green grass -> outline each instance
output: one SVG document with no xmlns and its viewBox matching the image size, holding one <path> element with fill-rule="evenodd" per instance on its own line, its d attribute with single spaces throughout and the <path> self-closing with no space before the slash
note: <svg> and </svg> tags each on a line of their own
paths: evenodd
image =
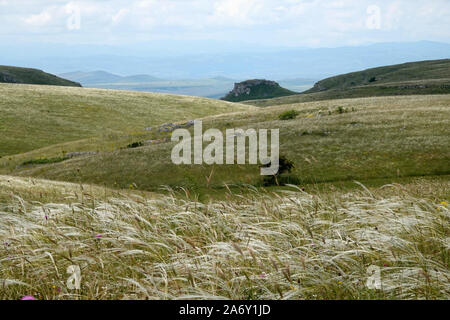
<svg viewBox="0 0 450 320">
<path fill-rule="evenodd" d="M 363 71 L 350 73 L 329 78 L 317 82 L 314 87 L 304 93 L 309 93 L 318 92 L 326 90 L 339 89 L 344 89 L 364 85 L 373 85 L 388 84 L 409 81 L 420 81 L 426 79 L 443 79 L 450 80 L 450 59 L 436 60 L 407 63 L 397 65 L 387 66 L 369 69 Z"/>
<path fill-rule="evenodd" d="M 22 153 L 58 144 L 86 139 L 96 139 L 107 140 L 112 136 L 144 132 L 144 128 L 166 122 L 172 122 L 195 119 L 209 115 L 238 111 L 249 110 L 247 106 L 204 98 L 148 93 L 66 87 L 7 84 L 0 84 L 0 110 L 1 114 L 0 123 L 0 156 Z"/>
<path fill-rule="evenodd" d="M 20 83 L 25 84 L 48 85 L 63 86 L 82 87 L 79 83 L 67 80 L 56 76 L 52 74 L 46 73 L 40 70 L 36 69 L 26 68 L 7 66 L 0 66 L 0 83 Z"/>
<path fill-rule="evenodd" d="M 70 88 L 15 85 L 0 85 L 1 102 L 0 139 L 2 150 L 0 163 L 0 212 L 0 299 L 18 299 L 29 294 L 44 300 L 83 299 L 450 299 L 449 274 L 450 130 L 450 95 L 423 95 L 316 101 L 261 108 L 206 99 L 158 94 Z M 203 128 L 280 129 L 281 154 L 293 162 L 295 168 L 284 180 L 296 181 L 300 186 L 264 186 L 257 166 L 241 166 L 173 165 L 170 158 L 173 143 L 139 144 L 148 140 L 165 141 L 171 134 L 143 128 L 169 122 L 181 122 L 203 117 Z M 74 265 L 81 267 L 81 289 L 67 289 L 67 268 Z M 370 266 L 380 267 L 382 288 L 372 290 L 366 286 Z M 294 112 L 298 115 L 286 121 L 278 117 L 285 112 Z M 74 152 L 91 152 L 68 159 L 66 155 Z"/>
<path fill-rule="evenodd" d="M 437 60 L 407 63 L 403 64 L 376 68 L 340 75 L 322 80 L 316 83 L 314 87 L 300 94 L 284 97 L 245 102 L 245 103 L 262 107 L 295 103 L 325 100 L 377 96 L 413 95 L 422 94 L 426 95 L 433 94 L 446 94 L 450 93 L 450 59 Z"/>
<path fill-rule="evenodd" d="M 402 185 L 387 185 L 381 188 L 361 188 L 350 193 L 340 191 L 308 193 L 292 188 L 276 195 L 250 189 L 245 196 L 233 195 L 226 201 L 214 201 L 204 204 L 171 196 L 132 195 L 92 186 L 52 182 L 35 179 L 0 176 L 0 240 L 1 244 L 0 299 L 16 300 L 28 294 L 43 300 L 87 299 L 238 299 L 449 299 L 449 212 L 448 199 L 437 198 L 435 193 L 450 187 L 449 182 L 419 179 L 413 183 Z M 80 289 L 72 290 L 67 287 L 68 266 L 78 266 L 81 271 Z M 380 288 L 370 288 L 366 286 L 371 265 L 380 269 Z"/>
<path fill-rule="evenodd" d="M 291 175 L 301 186 L 322 183 L 337 183 L 356 180 L 365 181 L 385 178 L 387 182 L 407 177 L 449 175 L 450 171 L 450 153 L 448 149 L 450 133 L 450 95 L 425 96 L 383 97 L 314 102 L 259 109 L 255 111 L 208 117 L 204 119 L 204 130 L 211 127 L 223 130 L 227 128 L 280 128 L 280 152 L 294 162 L 295 168 Z M 170 158 L 173 143 L 163 143 L 132 149 L 117 149 L 90 156 L 76 158 L 59 163 L 44 165 L 28 168 L 16 167 L 21 163 L 31 158 L 40 158 L 39 150 L 28 154 L 0 158 L 0 173 L 39 177 L 55 180 L 90 183 L 108 186 L 112 188 L 127 188 L 132 185 L 141 190 L 159 191 L 162 184 L 175 188 L 182 187 L 201 195 L 220 193 L 226 191 L 225 183 L 231 186 L 253 185 L 258 187 L 262 182 L 258 167 L 253 165 L 218 166 L 198 165 L 173 165 Z M 42 150 L 42 157 L 52 158 L 61 154 L 61 145 Z M 280 113 L 295 109 L 299 114 L 295 120 L 283 121 L 278 119 Z M 66 152 L 74 152 L 84 148 L 85 143 L 63 145 Z M 126 136 L 120 144 L 124 148 L 130 143 L 144 140 Z M 148 137 L 155 139 L 166 137 L 168 134 L 148 133 Z M 340 113 L 340 107 L 347 112 Z"/>
</svg>

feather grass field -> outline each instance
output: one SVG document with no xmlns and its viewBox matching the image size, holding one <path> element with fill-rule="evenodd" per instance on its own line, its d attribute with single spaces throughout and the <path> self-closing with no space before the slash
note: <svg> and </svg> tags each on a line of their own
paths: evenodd
<svg viewBox="0 0 450 320">
<path fill-rule="evenodd" d="M 68 183 L 53 183 L 27 178 L 1 177 L 3 200 L 0 209 L 0 299 L 17 299 L 29 295 L 42 299 L 325 299 L 448 299 L 450 295 L 449 267 L 450 227 L 450 213 L 447 201 L 433 196 L 440 192 L 448 193 L 449 181 L 428 181 L 421 179 L 404 186 L 394 184 L 368 189 L 361 184 L 357 190 L 347 193 L 342 192 L 306 193 L 294 187 L 277 193 L 270 193 L 250 187 L 245 196 L 231 194 L 229 200 L 200 203 L 171 195 L 130 194 Z M 69 266 L 78 266 L 81 271 L 81 289 L 70 290 L 67 286 Z M 379 269 L 379 288 L 366 285 L 372 268 Z"/>
</svg>

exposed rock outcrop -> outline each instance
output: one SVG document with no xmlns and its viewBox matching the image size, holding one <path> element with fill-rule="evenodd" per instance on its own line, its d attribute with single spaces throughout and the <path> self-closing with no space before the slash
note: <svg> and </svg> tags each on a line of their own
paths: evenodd
<svg viewBox="0 0 450 320">
<path fill-rule="evenodd" d="M 249 80 L 238 83 L 235 83 L 233 90 L 228 93 L 222 100 L 235 102 L 240 101 L 248 100 L 265 99 L 296 94 L 296 93 L 289 90 L 281 87 L 277 82 L 268 80 L 260 79 L 256 79 L 252 80 Z"/>
<path fill-rule="evenodd" d="M 0 72 L 0 83 L 16 83 L 18 82 L 13 76 L 9 74 L 4 72 Z"/>
<path fill-rule="evenodd" d="M 280 85 L 274 81 L 265 80 L 261 80 L 255 79 L 257 80 L 248 80 L 243 82 L 237 83 L 235 83 L 234 88 L 230 93 L 236 97 L 246 94 L 248 95 L 251 93 L 252 87 L 263 85 L 271 86 L 275 87 Z"/>
</svg>

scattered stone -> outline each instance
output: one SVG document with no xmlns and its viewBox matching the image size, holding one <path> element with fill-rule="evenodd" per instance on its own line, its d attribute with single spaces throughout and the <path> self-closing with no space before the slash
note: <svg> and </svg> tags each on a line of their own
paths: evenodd
<svg viewBox="0 0 450 320">
<path fill-rule="evenodd" d="M 425 89 L 429 87 L 426 85 L 403 85 L 405 86 L 400 86 L 397 88 L 402 89 Z"/>
<path fill-rule="evenodd" d="M 66 157 L 70 158 L 84 156 L 96 155 L 98 153 L 96 152 L 73 152 L 65 154 Z"/>
<path fill-rule="evenodd" d="M 190 120 L 183 124 L 165 123 L 158 127 L 158 132 L 162 133 L 166 133 L 171 132 L 177 129 L 181 128 L 185 128 L 193 126 L 196 122 L 196 120 Z M 151 127 L 146 129 L 147 131 L 151 131 L 153 128 Z"/>
<path fill-rule="evenodd" d="M 196 120 L 190 120 L 184 124 L 185 127 L 189 127 L 194 125 L 196 122 Z"/>
<path fill-rule="evenodd" d="M 170 139 L 166 137 L 167 138 L 162 139 L 152 140 L 147 140 L 143 142 L 146 144 L 156 144 L 165 143 L 170 141 Z"/>
</svg>

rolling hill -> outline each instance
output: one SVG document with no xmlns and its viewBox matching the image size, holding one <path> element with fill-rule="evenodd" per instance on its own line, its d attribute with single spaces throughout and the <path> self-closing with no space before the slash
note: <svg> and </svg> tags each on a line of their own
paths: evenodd
<svg viewBox="0 0 450 320">
<path fill-rule="evenodd" d="M 250 104 L 262 106 L 278 105 L 292 103 L 334 99 L 355 98 L 373 96 L 405 95 L 418 94 L 443 94 L 450 93 L 450 59 L 436 60 L 414 62 L 376 68 L 336 76 L 322 80 L 316 83 L 314 87 L 298 95 L 286 97 L 248 102 Z"/>
<path fill-rule="evenodd" d="M 248 110 L 249 106 L 230 103 L 211 99 L 151 93 L 125 91 L 49 86 L 36 86 L 12 84 L 0 84 L 0 111 L 2 115 L 0 122 L 0 156 L 26 152 L 56 144 L 96 137 L 108 137 L 112 135 L 141 131 L 150 126 L 167 122 L 185 121 L 220 113 Z"/>
<path fill-rule="evenodd" d="M 67 80 L 56 76 L 52 74 L 46 73 L 41 70 L 28 68 L 24 68 L 8 66 L 0 66 L 0 83 L 10 83 L 27 84 L 46 85 L 63 86 L 78 87 L 82 87 L 79 83 Z"/>
<path fill-rule="evenodd" d="M 324 101 L 254 109 L 238 113 L 206 117 L 203 124 L 204 128 L 217 128 L 223 131 L 227 128 L 280 128 L 280 152 L 294 162 L 295 170 L 286 178 L 285 182 L 303 185 L 322 183 L 345 184 L 354 180 L 376 183 L 372 181 L 390 182 L 417 176 L 437 176 L 450 174 L 450 155 L 446 147 L 450 142 L 450 95 L 425 95 L 421 96 L 381 97 Z M 170 156 L 174 143 L 164 141 L 171 136 L 169 132 L 152 131 L 139 131 L 133 135 L 119 134 L 101 139 L 66 143 L 0 159 L 0 173 L 36 177 L 57 180 L 98 184 L 121 188 L 134 188 L 150 191 L 159 191 L 162 184 L 175 188 L 184 187 L 199 194 L 222 194 L 225 189 L 224 184 L 237 186 L 245 184 L 256 186 L 262 186 L 262 179 L 257 165 L 221 166 L 195 165 L 173 165 Z M 98 152 L 97 154 L 73 158 L 57 163 L 22 165 L 36 159 L 53 159 L 67 152 Z M 293 109 L 299 113 L 296 119 L 285 121 L 278 120 L 281 113 Z M 132 142 L 143 142 L 149 140 L 158 142 L 135 148 L 126 148 Z"/>
<path fill-rule="evenodd" d="M 448 251 L 450 180 L 450 94 L 388 96 L 325 100 L 259 108 L 242 104 L 192 97 L 124 91 L 13 84 L 0 84 L 0 147 L 0 236 L 2 269 L 0 299 L 17 300 L 30 295 L 40 300 L 87 299 L 250 299 L 448 299 L 450 290 L 448 266 L 450 262 Z M 203 119 L 203 128 L 280 129 L 280 152 L 295 165 L 291 173 L 279 176 L 280 186 L 265 186 L 257 165 L 174 165 L 171 160 L 171 130 L 183 126 L 192 132 L 191 119 Z M 83 272 L 80 290 L 67 289 L 65 271 L 78 265 Z M 379 266 L 383 281 L 382 289 L 367 288 L 370 266 Z M 330 89 L 305 96 L 347 91 Z M 288 120 L 279 120 L 287 112 L 294 116 Z"/>
<path fill-rule="evenodd" d="M 387 84 L 416 81 L 435 80 L 450 81 L 450 59 L 439 60 L 415 62 L 369 69 L 363 71 L 350 73 L 329 78 L 317 82 L 312 89 L 306 91 L 303 93 L 311 93 L 329 90 L 345 90 L 353 87 L 357 87 L 367 85 L 371 85 L 378 86 L 383 84 Z"/>
</svg>

